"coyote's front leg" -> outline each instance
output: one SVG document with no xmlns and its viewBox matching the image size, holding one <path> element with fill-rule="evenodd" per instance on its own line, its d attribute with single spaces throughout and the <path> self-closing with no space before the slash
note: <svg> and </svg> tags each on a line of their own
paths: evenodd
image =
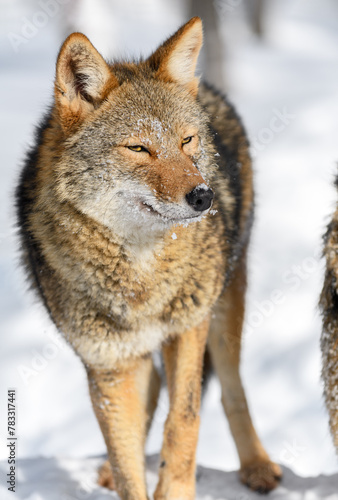
<svg viewBox="0 0 338 500">
<path fill-rule="evenodd" d="M 94 410 L 98 420 L 107 446 L 109 458 L 113 473 L 116 489 L 122 500 L 147 500 L 144 463 L 144 445 L 147 420 L 147 415 L 143 382 L 149 371 L 152 361 L 150 357 L 145 359 L 139 359 L 121 366 L 119 370 L 99 370 L 92 368 L 88 369 L 89 387 Z"/>
<path fill-rule="evenodd" d="M 209 321 L 205 320 L 201 325 L 182 334 L 164 346 L 163 351 L 167 377 L 170 402 L 170 411 L 165 425 L 164 438 L 161 457 L 159 481 L 155 494 L 155 500 L 193 500 L 195 496 L 195 457 L 199 426 L 199 415 L 201 392 L 201 381 L 203 358 L 208 330 Z"/>
</svg>

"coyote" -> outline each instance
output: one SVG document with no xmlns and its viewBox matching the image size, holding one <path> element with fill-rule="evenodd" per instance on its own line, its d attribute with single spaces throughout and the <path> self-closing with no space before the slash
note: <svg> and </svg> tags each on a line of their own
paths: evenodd
<svg viewBox="0 0 338 500">
<path fill-rule="evenodd" d="M 326 269 L 323 289 L 321 294 L 320 303 L 323 319 L 323 329 L 321 339 L 322 361 L 322 375 L 324 383 L 324 395 L 326 404 L 329 414 L 330 427 L 335 447 L 338 453 L 338 205 L 336 209 L 324 239 L 325 240 L 324 255 L 326 259 Z M 338 188 L 338 177 L 335 184 Z"/>
<path fill-rule="evenodd" d="M 144 444 L 156 405 L 160 387 L 159 376 L 153 364 L 152 352 L 162 349 L 170 401 L 161 454 L 156 499 L 193 499 L 195 492 L 195 453 L 198 436 L 202 369 L 206 344 L 215 370 L 222 384 L 222 399 L 241 462 L 240 479 L 252 489 L 265 492 L 275 487 L 281 476 L 280 468 L 270 460 L 253 427 L 239 373 L 240 344 L 246 285 L 246 256 L 253 216 L 253 195 L 251 163 L 244 129 L 234 109 L 222 95 L 206 84 L 200 84 L 194 70 L 202 43 L 202 22 L 195 16 L 145 60 L 108 64 L 83 34 L 74 32 L 64 42 L 57 60 L 53 105 L 38 129 L 35 147 L 29 152 L 17 191 L 17 203 L 24 262 L 31 278 L 53 321 L 83 362 L 88 376 L 91 400 L 107 446 L 109 461 L 101 470 L 99 483 L 116 489 L 122 499 L 146 500 Z"/>
</svg>

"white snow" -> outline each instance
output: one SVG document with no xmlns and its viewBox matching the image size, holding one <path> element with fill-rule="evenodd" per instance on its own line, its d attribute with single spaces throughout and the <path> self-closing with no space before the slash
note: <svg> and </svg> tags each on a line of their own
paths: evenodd
<svg viewBox="0 0 338 500">
<path fill-rule="evenodd" d="M 197 185 L 195 189 L 197 190 L 198 189 L 206 191 L 210 189 L 209 186 L 208 186 L 204 183 L 199 184 L 198 187 Z"/>
<path fill-rule="evenodd" d="M 338 8 L 336 0 L 288 0 L 282 1 L 270 0 L 265 17 L 266 39 L 262 42 L 251 37 L 240 21 L 241 2 L 234 2 L 224 21 L 227 56 L 225 78 L 229 87 L 229 97 L 235 104 L 252 140 L 255 159 L 257 206 L 250 256 L 249 290 L 242 359 L 242 375 L 257 430 L 273 459 L 287 466 L 283 484 L 270 498 L 306 499 L 338 499 L 338 463 L 332 444 L 322 395 L 319 342 L 321 325 L 317 304 L 322 282 L 321 238 L 336 202 L 336 194 L 332 186 L 338 158 Z M 24 283 L 23 273 L 17 265 L 16 253 L 17 243 L 13 223 L 13 192 L 24 153 L 32 137 L 33 128 L 50 102 L 56 54 L 65 34 L 60 1 L 60 13 L 48 18 L 48 22 L 14 50 L 8 34 L 23 32 L 25 19 L 32 20 L 40 7 L 37 1 L 2 1 L 0 23 L 0 57 L 1 61 L 0 124 L 2 141 L 0 173 L 0 234 L 1 380 L 0 459 L 6 460 L 5 396 L 8 388 L 17 388 L 17 416 L 18 450 L 20 460 L 17 498 L 28 500 L 82 498 L 82 487 L 87 488 L 86 477 L 93 473 L 100 460 L 83 458 L 105 453 L 105 446 L 90 404 L 85 373 L 79 360 L 55 331 L 41 306 L 35 304 Z M 98 18 L 93 23 L 90 2 L 86 2 L 87 14 L 81 16 L 81 26 L 105 56 L 112 55 L 107 49 L 111 40 L 119 37 L 119 50 L 147 53 L 182 22 L 181 2 L 147 0 L 145 8 L 133 1 L 135 17 L 125 3 L 112 1 L 112 32 L 109 40 L 109 24 L 105 15 L 105 29 L 100 32 Z M 234 471 L 238 466 L 238 459 L 220 402 L 220 386 L 212 379 L 202 408 L 198 460 L 205 467 Z M 239 499 L 258 498 L 238 485 L 235 472 L 207 471 L 203 470 L 199 485 L 199 497 Z M 167 407 L 167 395 L 163 392 L 147 445 L 147 453 L 158 453 Z M 91 486 L 87 498 L 110 498 L 111 494 Z M 8 464 L 2 463 L 1 470 L 6 473 Z M 2 485 L 1 498 L 5 498 L 6 490 Z"/>
<path fill-rule="evenodd" d="M 20 461 L 18 471 L 18 478 L 20 486 L 15 493 L 15 500 L 90 500 L 119 499 L 118 494 L 96 485 L 98 467 L 104 462 L 103 457 L 81 459 L 59 458 L 46 458 L 24 459 Z M 338 475 L 302 478 L 298 476 L 287 467 L 283 467 L 284 479 L 281 485 L 268 496 L 269 500 L 337 500 L 337 493 Z M 259 495 L 249 490 L 239 482 L 237 471 L 226 472 L 198 466 L 196 476 L 196 500 L 251 500 L 263 498 Z M 147 456 L 147 484 L 151 499 L 157 483 L 159 459 L 158 455 Z M 1 500 L 9 500 L 13 498 L 13 493 L 6 491 L 4 487 L 0 485 Z M 0 475 L 6 474 L 6 469 L 3 463 L 0 463 Z"/>
</svg>

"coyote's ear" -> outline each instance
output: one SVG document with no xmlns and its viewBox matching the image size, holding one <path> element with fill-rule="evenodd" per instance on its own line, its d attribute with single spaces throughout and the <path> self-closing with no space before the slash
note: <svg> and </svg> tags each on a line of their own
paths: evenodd
<svg viewBox="0 0 338 500">
<path fill-rule="evenodd" d="M 156 71 L 156 76 L 167 81 L 175 82 L 185 87 L 195 96 L 197 95 L 199 79 L 195 77 L 195 72 L 198 56 L 202 45 L 203 39 L 202 23 L 200 17 L 194 17 L 184 25 L 171 37 L 165 42 L 149 57 L 148 62 L 152 69 Z"/>
<path fill-rule="evenodd" d="M 86 36 L 80 33 L 72 33 L 65 41 L 60 51 L 57 61 L 56 68 L 55 91 L 55 100 L 61 123 L 64 128 L 68 129 L 74 125 L 80 123 L 85 117 L 89 113 L 99 106 L 110 90 L 118 84 L 108 65 L 100 54 L 93 46 Z"/>
</svg>

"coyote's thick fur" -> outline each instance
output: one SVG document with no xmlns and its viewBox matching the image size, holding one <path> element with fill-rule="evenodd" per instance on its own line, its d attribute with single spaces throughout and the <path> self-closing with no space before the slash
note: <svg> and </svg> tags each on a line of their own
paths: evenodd
<svg viewBox="0 0 338 500">
<path fill-rule="evenodd" d="M 195 452 L 198 435 L 202 364 L 207 339 L 213 365 L 222 385 L 222 400 L 237 447 L 241 463 L 240 478 L 257 491 L 268 491 L 277 485 L 281 473 L 279 467 L 270 461 L 257 436 L 251 421 L 239 374 L 239 360 L 246 285 L 246 254 L 253 214 L 252 171 L 245 132 L 232 106 L 218 93 L 195 78 L 195 68 L 202 41 L 202 26 L 200 18 L 193 18 L 164 43 L 146 60 L 108 64 L 83 34 L 73 33 L 64 43 L 57 59 L 54 104 L 38 130 L 35 148 L 29 153 L 17 192 L 17 200 L 24 258 L 32 280 L 53 320 L 86 367 L 93 406 L 106 442 L 111 469 L 106 465 L 101 472 L 100 484 L 113 485 L 123 499 L 146 499 L 144 444 L 159 393 L 159 378 L 152 362 L 152 351 L 162 348 L 170 399 L 170 408 L 165 429 L 156 499 L 193 499 L 195 488 Z"/>
<path fill-rule="evenodd" d="M 338 204 L 328 227 L 325 237 L 324 255 L 326 260 L 326 268 L 324 284 L 321 296 L 320 303 L 323 319 L 323 327 L 321 339 L 322 361 L 322 375 L 324 383 L 324 393 L 326 405 L 329 413 L 330 427 L 335 447 L 338 453 Z M 338 188 L 338 177 L 335 184 Z"/>
</svg>

